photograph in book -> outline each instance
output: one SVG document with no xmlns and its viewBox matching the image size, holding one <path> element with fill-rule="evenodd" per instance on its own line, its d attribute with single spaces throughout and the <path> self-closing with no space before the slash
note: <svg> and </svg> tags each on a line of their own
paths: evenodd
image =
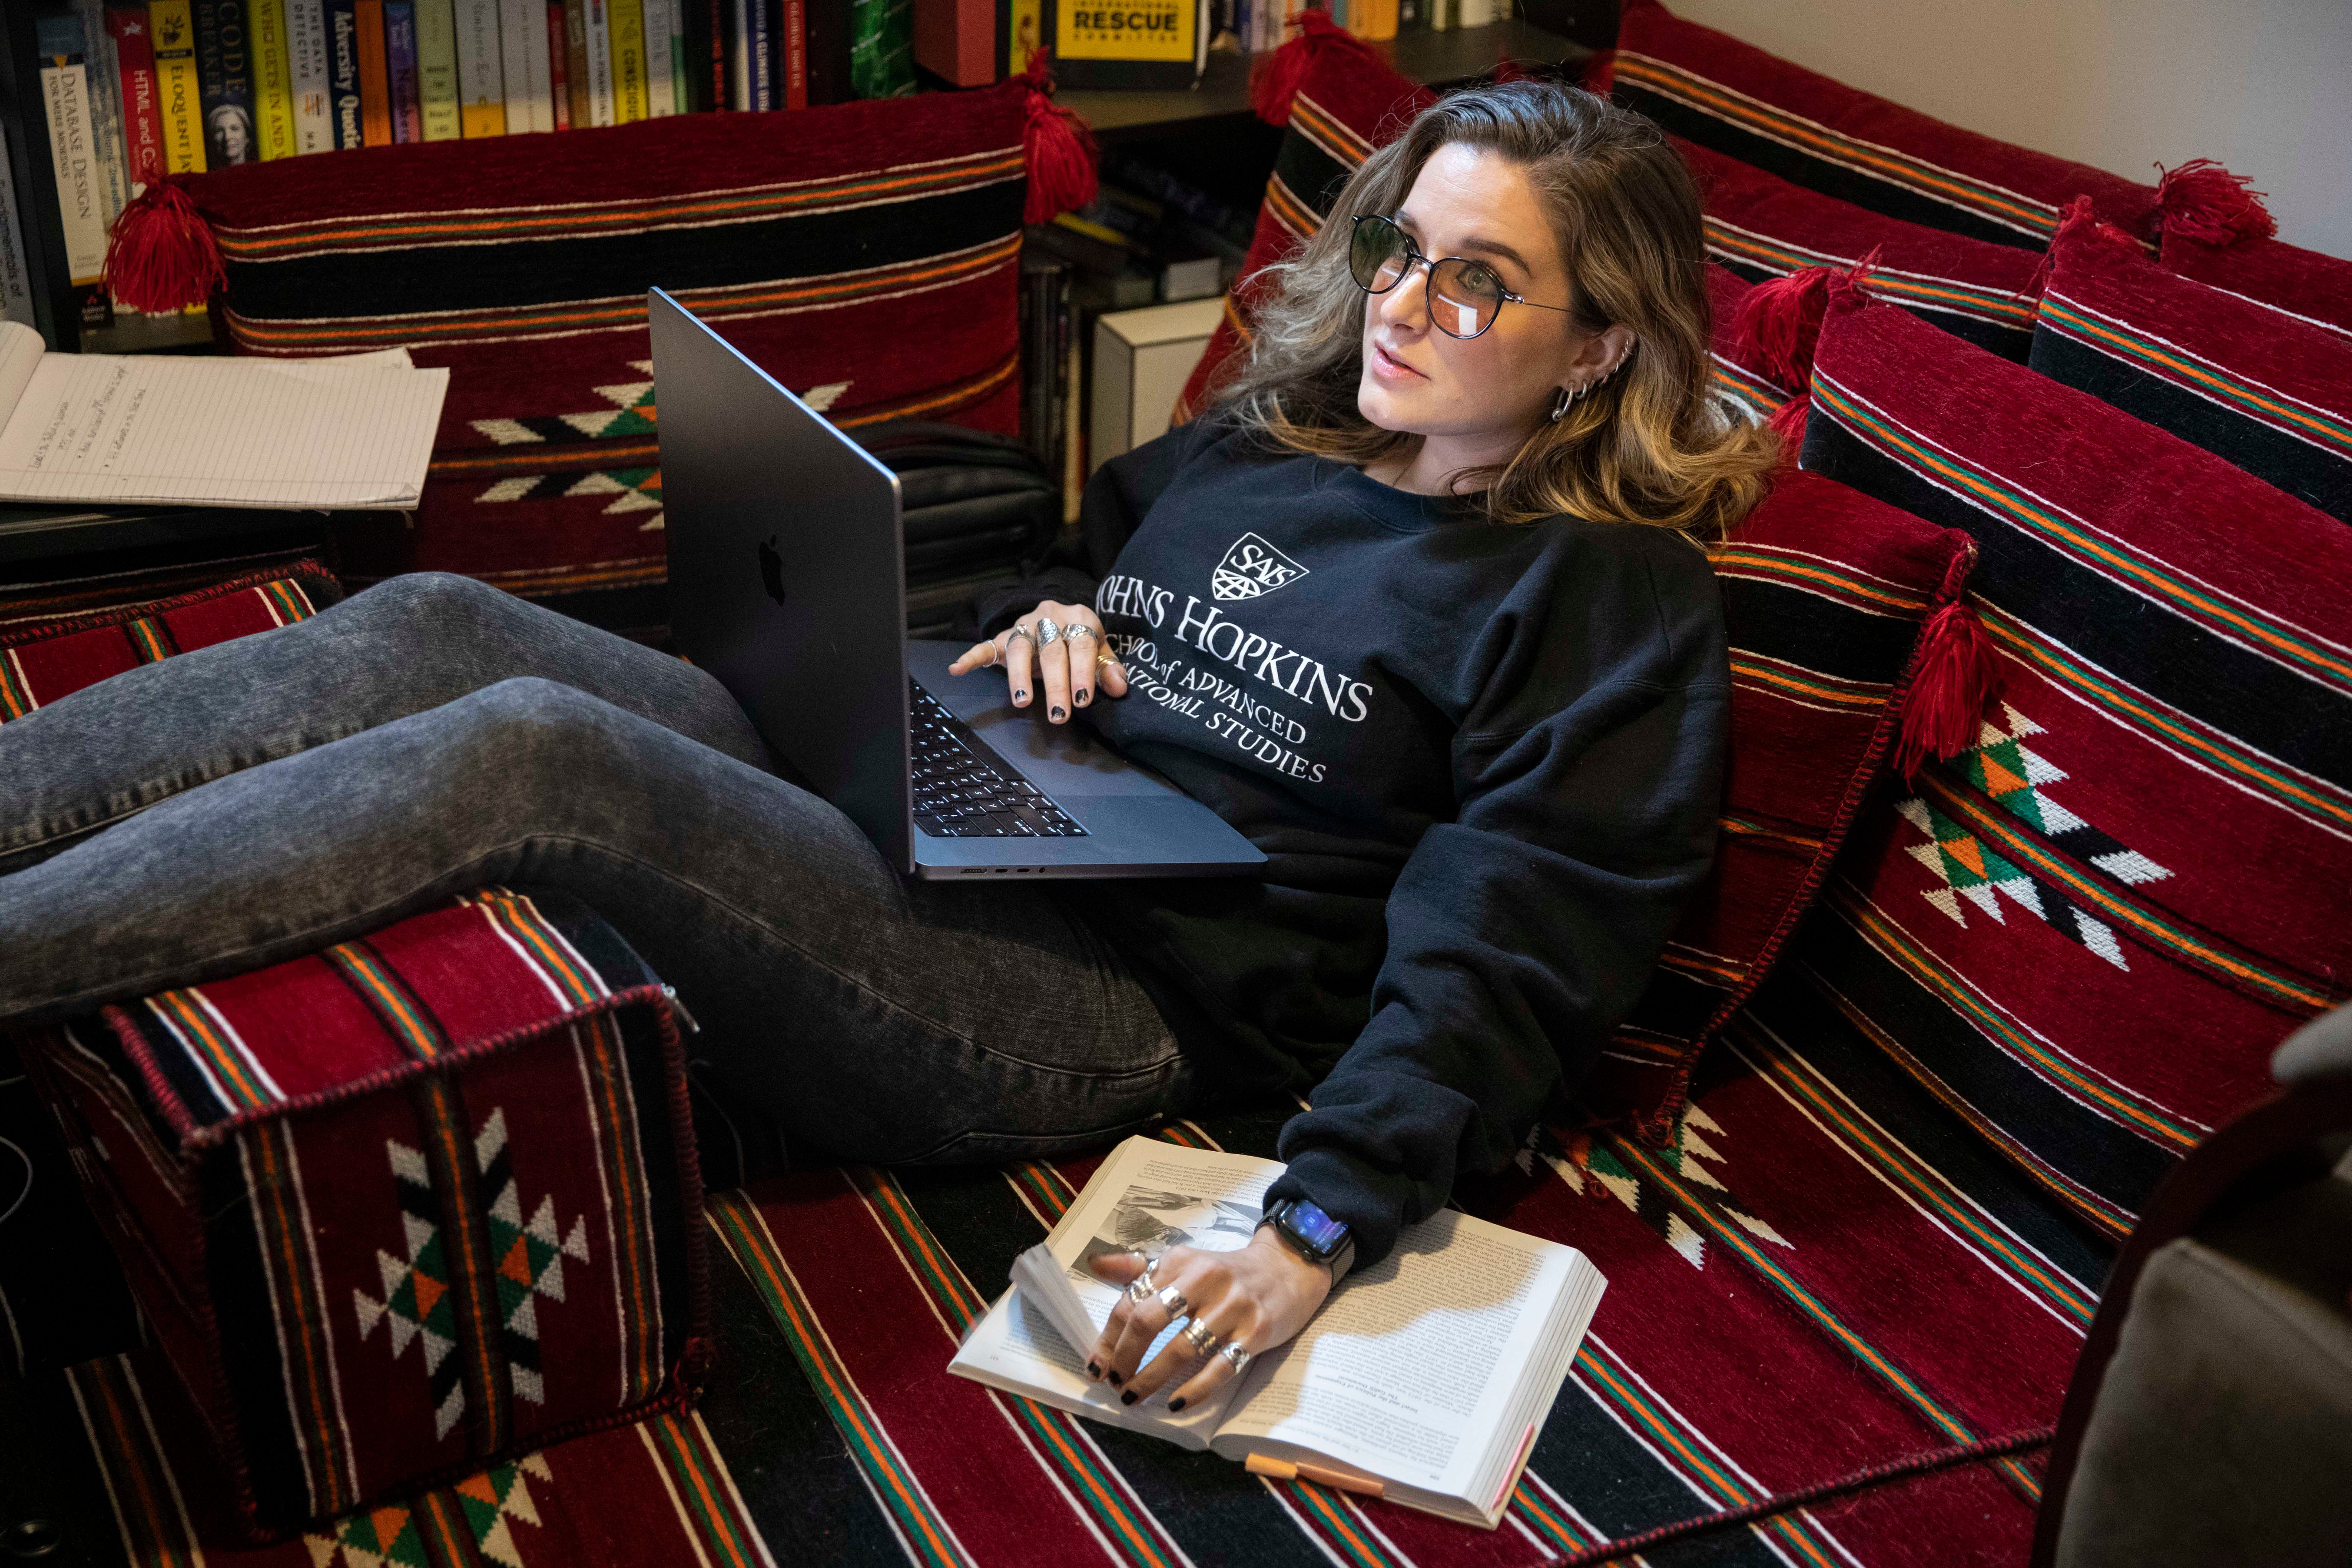
<svg viewBox="0 0 2352 1568">
<path fill-rule="evenodd" d="M 974 1324 L 950 1364 L 950 1373 L 1236 1462 L 1256 1457 L 1335 1468 L 1381 1488 L 1388 1500 L 1493 1529 L 1566 1375 L 1606 1281 L 1579 1251 L 1447 1210 L 1405 1227 L 1391 1255 L 1350 1273 L 1291 1342 L 1261 1351 L 1239 1375 L 1172 1414 L 1167 1401 L 1199 1368 L 1180 1338 L 1182 1319 L 1165 1326 L 1139 1365 L 1171 1347 L 1186 1358 L 1152 1394 L 1128 1405 L 1118 1389 L 1085 1375 L 1084 1360 L 1123 1294 L 1087 1266 L 1105 1253 L 1159 1255 L 1176 1246 L 1219 1252 L 1249 1246 L 1267 1187 L 1285 1169 L 1276 1162 L 1132 1138 L 1115 1150 L 1044 1241 L 1015 1260 L 1011 1289 Z"/>
</svg>

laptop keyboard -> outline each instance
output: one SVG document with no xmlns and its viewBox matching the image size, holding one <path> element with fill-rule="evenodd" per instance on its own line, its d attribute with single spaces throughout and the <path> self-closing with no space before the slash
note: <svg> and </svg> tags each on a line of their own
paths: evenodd
<svg viewBox="0 0 2352 1568">
<path fill-rule="evenodd" d="M 1087 831 L 1032 784 L 997 763 L 963 723 L 910 679 L 910 700 L 913 807 L 916 826 L 931 837 L 1086 837 Z"/>
</svg>

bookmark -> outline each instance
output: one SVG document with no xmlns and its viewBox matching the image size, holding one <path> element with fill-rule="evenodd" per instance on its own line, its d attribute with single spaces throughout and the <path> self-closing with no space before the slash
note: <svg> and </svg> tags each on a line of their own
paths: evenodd
<svg viewBox="0 0 2352 1568">
<path fill-rule="evenodd" d="M 1276 1479 L 1310 1481 L 1334 1489 L 1376 1498 L 1384 1497 L 1384 1483 L 1377 1479 L 1360 1477 L 1309 1463 L 1293 1463 L 1274 1457 L 1253 1453 L 1245 1458 L 1245 1469 L 1251 1473 Z"/>
</svg>

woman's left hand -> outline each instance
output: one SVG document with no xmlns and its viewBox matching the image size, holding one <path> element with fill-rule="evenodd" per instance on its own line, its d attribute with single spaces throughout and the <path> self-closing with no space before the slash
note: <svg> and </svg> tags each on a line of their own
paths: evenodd
<svg viewBox="0 0 2352 1568">
<path fill-rule="evenodd" d="M 1237 1341 L 1253 1358 L 1286 1343 L 1302 1329 L 1332 1289 L 1331 1270 L 1303 1258 L 1264 1227 L 1239 1251 L 1208 1251 L 1184 1247 L 1172 1248 L 1158 1259 L 1152 1276 L 1157 1287 L 1175 1289 L 1186 1310 L 1173 1316 L 1188 1317 L 1217 1336 L 1204 1363 L 1176 1390 L 1168 1405 L 1174 1412 L 1210 1394 L 1238 1373 L 1224 1348 Z M 1088 1373 L 1121 1389 L 1122 1403 L 1133 1404 L 1156 1393 L 1176 1373 L 1196 1363 L 1195 1352 L 1182 1333 L 1171 1339 L 1148 1366 L 1137 1368 L 1143 1353 L 1174 1319 L 1157 1298 L 1139 1304 L 1123 1295 L 1088 1356 Z M 1103 1254 L 1090 1261 L 1096 1278 L 1124 1288 L 1141 1272 L 1145 1262 L 1137 1254 Z"/>
</svg>

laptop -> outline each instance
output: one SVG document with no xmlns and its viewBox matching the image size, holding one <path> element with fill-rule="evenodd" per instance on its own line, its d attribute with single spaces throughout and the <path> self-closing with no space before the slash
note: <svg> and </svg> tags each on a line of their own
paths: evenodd
<svg viewBox="0 0 2352 1568">
<path fill-rule="evenodd" d="M 728 687 L 771 749 L 861 827 L 900 874 L 925 879 L 1250 875 L 1266 858 L 1217 815 L 1149 770 L 1124 759 L 1079 721 L 1056 726 L 1011 704 L 1005 677 L 994 669 L 951 677 L 948 667 L 969 645 L 906 637 L 900 489 L 895 475 L 658 289 L 648 292 L 674 637 L 681 652 Z"/>
</svg>

